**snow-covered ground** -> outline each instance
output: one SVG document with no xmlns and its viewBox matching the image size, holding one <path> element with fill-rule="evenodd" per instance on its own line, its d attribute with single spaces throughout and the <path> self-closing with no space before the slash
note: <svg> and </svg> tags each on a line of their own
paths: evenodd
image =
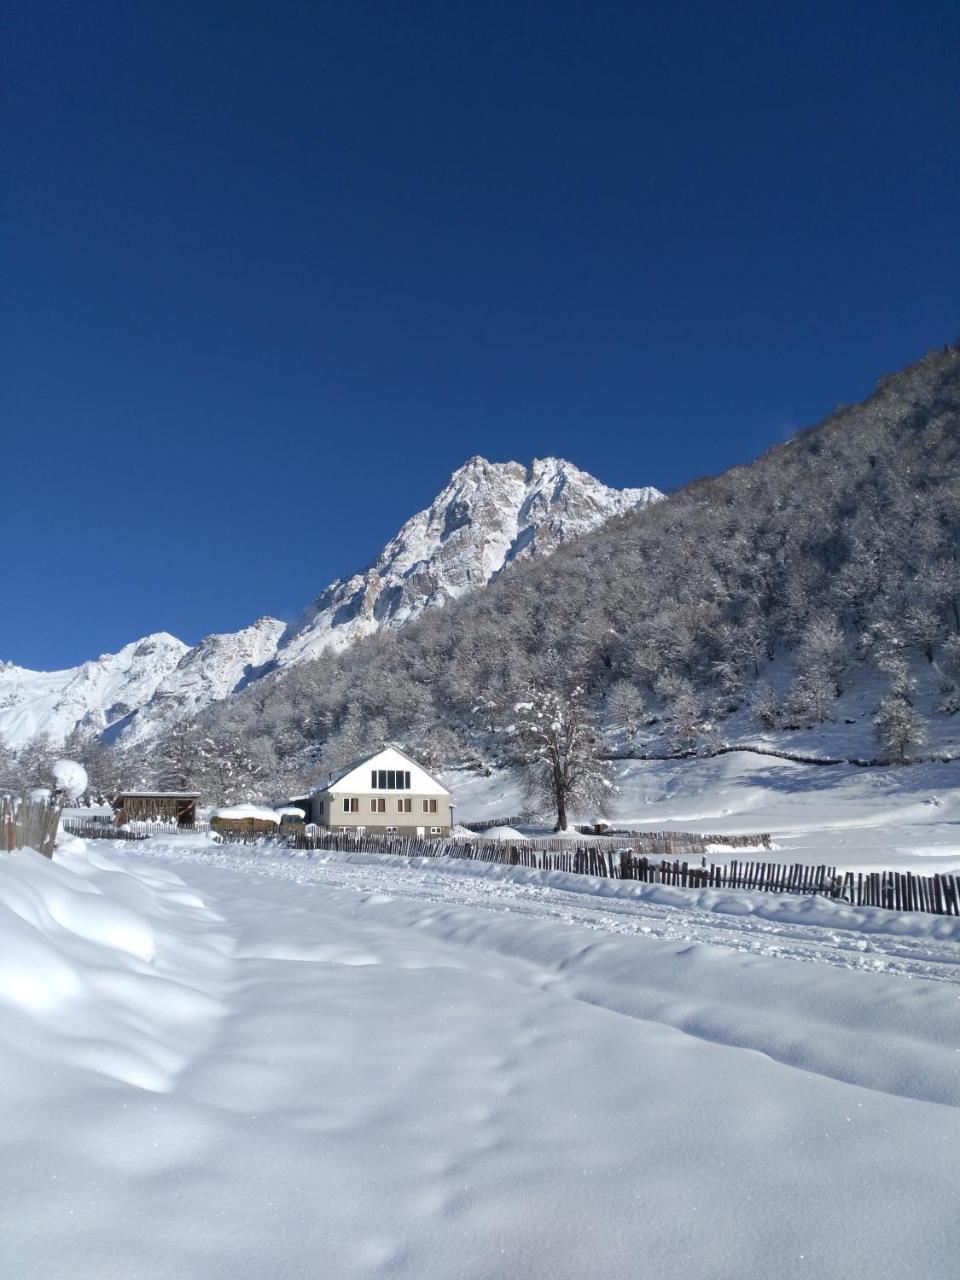
<svg viewBox="0 0 960 1280">
<path fill-rule="evenodd" d="M 770 860 L 836 865 L 855 870 L 907 867 L 920 874 L 960 871 L 960 761 L 906 766 L 874 767 L 806 765 L 742 750 L 705 760 L 619 761 L 612 768 L 617 790 L 612 816 L 618 825 L 649 830 L 669 829 L 722 834 L 771 833 L 777 848 L 765 856 Z M 485 777 L 459 770 L 445 775 L 456 801 L 458 821 L 483 821 L 516 816 L 525 804 L 515 782 L 501 773 Z"/>
<path fill-rule="evenodd" d="M 131 846 L 67 841 L 52 864 L 28 852 L 0 858 L 0 1086 L 4 1100 L 0 1274 L 24 1280 L 349 1280 L 354 1277 L 466 1280 L 507 1277 L 768 1280 L 768 1276 L 892 1280 L 955 1274 L 960 1236 L 955 1197 L 960 1173 L 959 922 L 851 909 L 830 902 L 621 884 L 467 863 L 330 854 L 296 855 L 275 846 L 217 846 L 200 837 L 162 838 Z"/>
</svg>

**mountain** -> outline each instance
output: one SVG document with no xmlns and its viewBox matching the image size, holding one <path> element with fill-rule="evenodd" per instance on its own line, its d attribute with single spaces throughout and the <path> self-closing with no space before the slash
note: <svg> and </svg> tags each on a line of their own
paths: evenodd
<svg viewBox="0 0 960 1280">
<path fill-rule="evenodd" d="M 177 664 L 156 687 L 147 701 L 109 737 L 121 736 L 125 744 L 143 741 L 154 737 L 172 721 L 191 717 L 204 707 L 243 688 L 269 667 L 275 657 L 278 640 L 285 630 L 285 624 L 277 619 L 264 617 L 238 632 L 208 635 L 192 649 L 187 649 Z"/>
<path fill-rule="evenodd" d="M 102 655 L 77 667 L 54 672 L 33 671 L 8 662 L 0 662 L 0 741 L 17 749 L 39 732 L 60 743 L 78 724 L 100 732 L 119 723 L 150 700 L 161 683 L 191 649 L 176 637 L 160 632 L 128 644 L 116 653 Z"/>
<path fill-rule="evenodd" d="M 433 574 L 414 606 L 441 588 L 452 594 L 486 550 L 489 586 L 438 609 L 424 609 L 400 631 L 385 631 L 342 654 L 333 648 L 209 710 L 205 726 L 213 735 L 244 743 L 261 763 L 275 753 L 276 769 L 309 777 L 388 738 L 436 761 L 488 760 L 501 749 L 514 702 L 573 677 L 583 685 L 609 743 L 619 750 L 682 754 L 747 743 L 818 756 L 914 758 L 927 754 L 960 756 L 960 349 L 957 343 L 881 379 L 861 404 L 846 406 L 752 462 L 677 489 L 668 499 L 602 522 L 544 556 L 532 555 L 512 515 L 477 542 L 465 521 L 465 563 L 453 551 L 459 526 L 456 494 L 409 525 L 398 575 L 404 591 L 418 578 L 416 536 L 434 540 Z M 381 582 L 394 566 L 387 552 L 380 566 L 333 593 L 351 618 L 400 616 L 407 601 Z M 325 600 L 294 632 L 305 637 L 314 622 L 328 622 L 333 601 Z M 516 487 L 497 509 L 521 511 L 519 477 L 508 470 L 503 479 Z M 496 570 L 509 557 L 522 560 L 507 574 Z"/>
<path fill-rule="evenodd" d="M 429 508 L 411 518 L 369 567 L 348 579 L 332 583 L 281 638 L 276 663 L 281 668 L 312 658 L 327 648 L 340 649 L 382 627 L 400 626 L 423 612 L 491 582 L 514 561 L 549 555 L 564 543 L 583 535 L 614 517 L 650 504 L 664 496 L 655 488 L 612 489 L 571 464 L 555 458 L 537 459 L 528 467 L 514 462 L 492 463 L 478 455 L 457 470 Z"/>
<path fill-rule="evenodd" d="M 456 472 L 429 508 L 412 517 L 366 570 L 330 584 L 291 626 L 267 616 L 239 631 L 208 636 L 192 648 L 168 635 L 153 636 L 73 670 L 49 673 L 31 672 L 10 664 L 0 665 L 0 740 L 17 747 L 39 731 L 60 742 L 78 723 L 103 731 L 104 738 L 127 746 L 153 739 L 168 726 L 238 692 L 273 669 L 288 670 L 329 650 L 339 651 L 379 628 L 394 628 L 494 580 L 515 561 L 540 559 L 613 518 L 653 503 L 664 496 L 652 488 L 612 489 L 568 462 L 552 458 L 534 460 L 529 466 L 474 457 Z"/>
</svg>

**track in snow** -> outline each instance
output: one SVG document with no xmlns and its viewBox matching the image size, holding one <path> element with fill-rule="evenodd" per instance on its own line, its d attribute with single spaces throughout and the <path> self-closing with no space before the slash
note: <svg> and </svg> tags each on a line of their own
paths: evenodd
<svg viewBox="0 0 960 1280">
<path fill-rule="evenodd" d="M 950 939 L 907 936 L 766 919 L 759 916 L 708 911 L 691 904 L 677 906 L 638 897 L 620 898 L 552 886 L 546 874 L 524 870 L 512 879 L 508 869 L 497 866 L 495 875 L 477 874 L 478 865 L 441 861 L 396 859 L 385 856 L 324 853 L 295 855 L 259 846 L 212 846 L 165 841 L 160 851 L 165 859 L 203 862 L 239 872 L 352 890 L 362 894 L 377 893 L 448 906 L 465 906 L 560 922 L 608 933 L 717 946 L 751 954 L 960 985 L 960 942 Z M 723 891 L 734 897 L 743 891 Z"/>
</svg>

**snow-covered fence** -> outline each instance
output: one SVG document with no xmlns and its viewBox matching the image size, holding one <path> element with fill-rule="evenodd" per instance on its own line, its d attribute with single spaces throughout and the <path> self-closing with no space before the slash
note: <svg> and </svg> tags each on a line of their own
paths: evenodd
<svg viewBox="0 0 960 1280">
<path fill-rule="evenodd" d="M 690 888 L 743 889 L 806 895 L 820 894 L 859 906 L 960 916 L 960 877 L 949 875 L 918 876 L 908 872 L 840 873 L 832 866 L 732 860 L 725 864 L 694 864 L 677 859 L 653 858 L 607 842 L 575 843 L 554 841 L 551 848 L 538 848 L 539 841 L 427 840 L 332 833 L 315 836 L 299 835 L 289 842 L 297 849 L 376 853 L 407 857 L 442 857 L 483 861 L 544 871 L 553 871 Z M 677 837 L 682 833 L 662 833 Z"/>
<path fill-rule="evenodd" d="M 5 796 L 0 796 L 0 846 L 7 852 L 27 848 L 34 849 L 51 859 L 61 812 L 60 802 L 51 797 L 37 798 Z"/>
<path fill-rule="evenodd" d="M 516 828 L 536 823 L 537 815 L 527 812 L 522 814 L 503 817 L 490 818 L 476 821 L 466 821 L 460 824 L 466 829 L 478 833 L 494 827 L 512 827 Z"/>
<path fill-rule="evenodd" d="M 772 846 L 769 832 L 746 835 L 719 835 L 670 831 L 653 832 L 609 833 L 581 834 L 581 840 L 605 847 L 628 849 L 637 854 L 668 856 L 698 854 L 703 855 L 711 851 L 711 846 L 720 846 L 732 849 L 768 849 Z M 525 847 L 546 851 L 563 848 L 570 838 L 546 837 L 529 837 L 524 843 Z"/>
<path fill-rule="evenodd" d="M 721 846 L 732 849 L 769 849 L 771 845 L 770 833 L 757 833 L 745 835 L 691 833 L 678 831 L 618 832 L 588 833 L 581 830 L 578 841 L 623 848 L 642 854 L 665 856 L 698 854 L 703 855 L 710 852 L 713 846 Z M 485 841 L 480 831 L 503 827 L 514 827 L 525 822 L 522 818 L 503 819 L 465 826 L 476 834 L 470 845 L 479 842 L 495 846 L 504 843 L 503 839 Z M 548 835 L 524 838 L 524 847 L 545 851 L 564 849 L 571 843 L 569 836 Z"/>
<path fill-rule="evenodd" d="M 132 821 L 117 826 L 111 817 L 65 817 L 62 822 L 63 829 L 70 834 L 87 839 L 104 839 L 128 841 L 137 841 L 153 836 L 166 836 L 210 832 L 210 823 L 198 820 L 195 824 L 185 826 L 172 822 L 150 822 Z"/>
</svg>

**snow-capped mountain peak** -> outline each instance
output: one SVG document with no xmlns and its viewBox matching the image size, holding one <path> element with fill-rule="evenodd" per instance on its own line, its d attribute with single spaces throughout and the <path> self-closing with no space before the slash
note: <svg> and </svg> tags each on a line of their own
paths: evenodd
<svg viewBox="0 0 960 1280">
<path fill-rule="evenodd" d="M 262 617 L 239 632 L 207 635 L 193 648 L 186 651 L 176 666 L 158 685 L 149 700 L 123 729 L 124 742 L 132 742 L 154 737 L 170 722 L 192 716 L 208 704 L 235 693 L 263 673 L 275 656 L 277 643 L 285 628 L 285 623 L 270 617 Z"/>
<path fill-rule="evenodd" d="M 174 636 L 163 632 L 147 636 L 125 646 L 116 653 L 103 655 L 73 668 L 52 672 L 33 671 L 8 662 L 0 663 L 0 739 L 9 746 L 20 747 L 39 732 L 60 743 L 78 724 L 100 732 L 128 716 L 149 701 L 160 683 L 191 649 Z"/>
<path fill-rule="evenodd" d="M 399 626 L 424 611 L 486 584 L 519 558 L 548 554 L 563 542 L 584 534 L 614 516 L 657 500 L 663 495 L 653 488 L 614 490 L 568 462 L 554 458 L 535 459 L 528 467 L 516 462 L 495 463 L 477 455 L 457 470 L 429 507 L 409 519 L 368 569 L 330 585 L 282 637 L 277 662 L 282 667 L 313 657 L 328 647 L 340 648 L 383 626 Z"/>
<path fill-rule="evenodd" d="M 367 569 L 329 585 L 293 625 L 266 616 L 237 632 L 207 636 L 192 648 L 161 632 L 70 670 L 43 674 L 0 662 L 0 740 L 18 747 L 39 731 L 59 742 L 79 724 L 129 744 L 154 738 L 174 721 L 194 715 L 211 703 L 226 698 L 270 670 L 286 668 L 315 657 L 328 647 L 340 649 L 379 628 L 400 626 L 425 611 L 486 585 L 519 559 L 550 554 L 562 543 L 594 529 L 612 517 L 662 498 L 656 488 L 613 489 L 563 459 L 546 457 L 528 464 L 491 462 L 478 454 L 457 469 L 431 504 L 408 520 Z"/>
</svg>

